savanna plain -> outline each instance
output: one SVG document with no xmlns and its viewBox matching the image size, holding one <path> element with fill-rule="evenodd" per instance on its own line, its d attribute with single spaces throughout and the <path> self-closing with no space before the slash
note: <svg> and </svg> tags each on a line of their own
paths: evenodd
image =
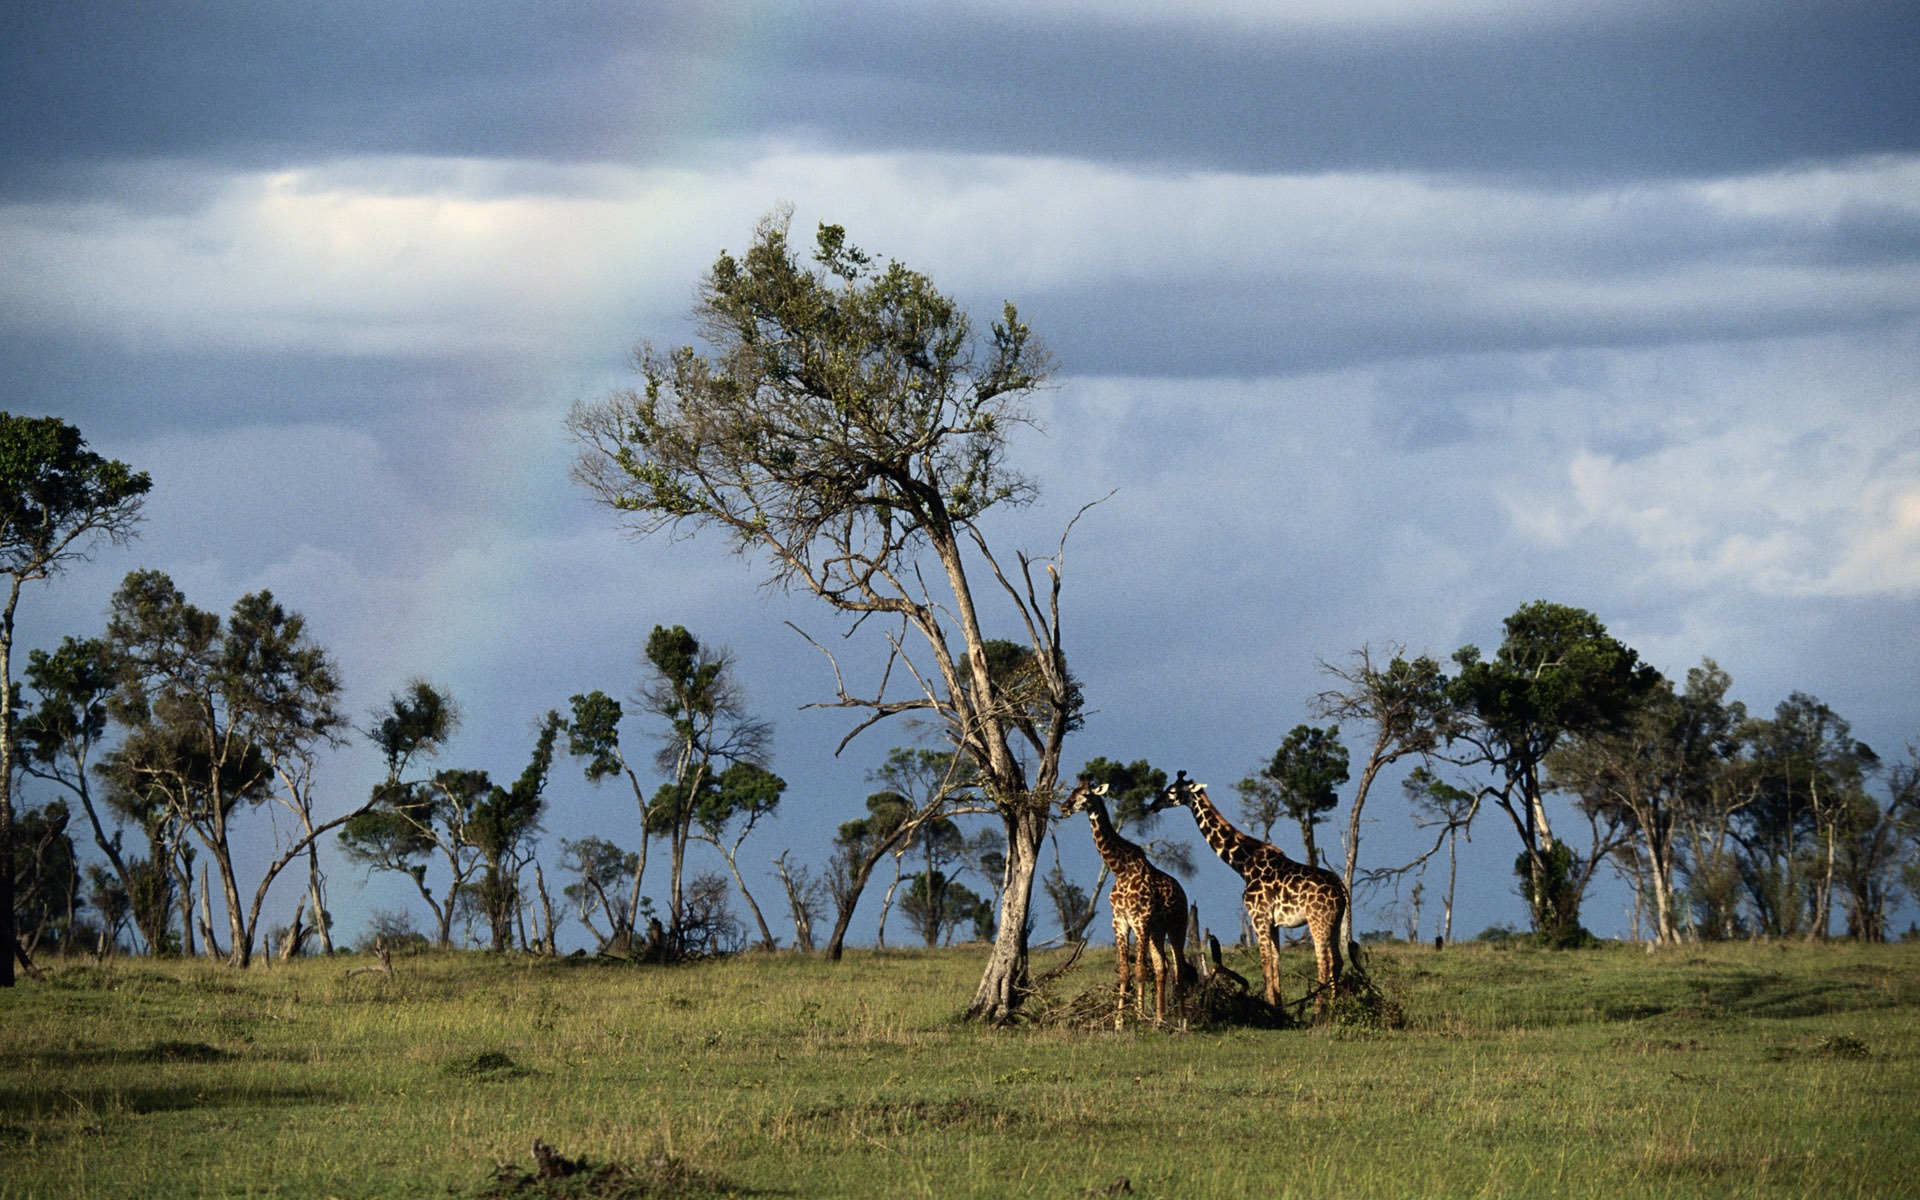
<svg viewBox="0 0 1920 1200">
<path fill-rule="evenodd" d="M 236 971 L 195 962 L 52 963 L 0 999 L 0 1197 L 326 1196 L 1231 1197 L 1240 1196 L 1911 1196 L 1920 1180 L 1920 945 L 1761 944 L 1556 951 L 1480 944 L 1370 948 L 1376 1004 L 1285 1029 L 1191 1016 L 1113 1029 L 1111 949 L 1094 948 L 1035 999 L 1028 1023 L 992 1029 L 958 1019 L 983 962 L 981 949 L 852 951 L 844 962 L 759 954 L 671 967 L 459 953 L 394 956 L 390 977 L 353 955 Z M 1291 996 L 1307 992 L 1310 952 L 1288 951 Z M 543 1177 L 532 1155 L 536 1138 L 560 1157 Z M 1227 962 L 1257 980 L 1251 954 Z"/>
</svg>

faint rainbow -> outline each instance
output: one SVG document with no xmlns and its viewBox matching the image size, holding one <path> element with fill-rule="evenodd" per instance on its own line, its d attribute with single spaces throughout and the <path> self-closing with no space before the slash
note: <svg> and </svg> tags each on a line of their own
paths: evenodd
<svg viewBox="0 0 1920 1200">
<path fill-rule="evenodd" d="M 549 588 L 566 588 L 566 579 L 538 580 L 538 541 L 545 536 L 564 537 L 595 518 L 566 472 L 573 453 L 558 419 L 573 401 L 598 395 L 640 331 L 620 301 L 640 291 L 644 254 L 581 283 L 604 303 L 587 302 L 582 311 L 605 315 L 576 323 L 577 336 L 555 344 L 540 367 L 512 383 L 537 421 L 506 420 L 483 457 L 494 477 L 480 512 L 474 514 L 459 554 L 439 577 L 423 580 L 423 599 L 404 638 L 405 663 L 390 686 L 418 674 L 454 691 L 456 701 L 495 688 L 501 675 L 514 673 L 522 657 L 552 653 L 554 603 Z M 671 23 L 663 38 L 678 48 L 632 91 L 633 145 L 664 161 L 698 161 L 706 144 L 729 136 L 768 99 L 764 91 L 777 77 L 772 67 L 800 33 L 803 13 L 787 5 L 719 4 L 668 5 Z M 609 680 L 580 680 L 573 687 L 623 687 L 632 668 L 630 646 L 610 646 Z M 566 697 L 527 694 L 524 714 L 500 714 L 498 719 L 528 720 Z M 616 543 L 631 559 L 636 585 L 644 575 L 644 548 Z M 637 608 L 631 616 L 636 626 L 654 616 Z M 769 206 L 788 197 L 767 197 Z"/>
</svg>

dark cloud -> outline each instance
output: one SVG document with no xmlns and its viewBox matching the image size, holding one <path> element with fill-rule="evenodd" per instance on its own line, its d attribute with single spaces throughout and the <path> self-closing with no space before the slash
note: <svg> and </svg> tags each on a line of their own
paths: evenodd
<svg viewBox="0 0 1920 1200">
<path fill-rule="evenodd" d="M 1520 353 L 1586 347 L 1633 348 L 1708 341 L 1738 341 L 1894 325 L 1920 313 L 1920 299 L 1909 291 L 1863 306 L 1837 303 L 1833 296 L 1730 294 L 1712 297 L 1662 297 L 1650 279 L 1645 302 L 1637 307 L 1602 295 L 1563 295 L 1533 307 L 1501 294 L 1482 295 L 1411 276 L 1401 280 L 1254 280 L 1230 282 L 1184 279 L 1106 283 L 1071 295 L 1040 290 L 1023 298 L 1020 309 L 1078 375 L 1254 377 L 1328 370 L 1375 362 L 1482 353 Z"/>
<path fill-rule="evenodd" d="M 1812 157 L 1910 150 L 1920 141 L 1920 7 L 1881 0 L 1702 6 L 1629 22 L 1599 15 L 1429 28 L 1242 28 L 1194 21 L 1145 27 L 1041 12 L 844 4 L 793 14 L 693 17 L 690 6 L 595 3 L 542 5 L 236 5 L 180 1 L 130 6 L 101 3 L 12 5 L 0 22 L 0 156 L 10 192 L 72 183 L 69 163 L 174 155 L 248 165 L 372 153 L 642 161 L 681 152 L 694 136 L 797 135 L 835 146 L 1078 156 L 1248 172 L 1365 169 L 1498 172 L 1581 177 L 1736 173 Z"/>
</svg>

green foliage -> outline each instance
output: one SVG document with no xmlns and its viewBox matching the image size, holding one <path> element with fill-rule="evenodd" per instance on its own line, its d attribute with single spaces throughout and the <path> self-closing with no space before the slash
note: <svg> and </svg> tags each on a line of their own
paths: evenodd
<svg viewBox="0 0 1920 1200">
<path fill-rule="evenodd" d="M 411 680 L 404 693 L 390 697 L 388 711 L 380 715 L 368 734 L 383 756 L 390 781 L 397 781 L 404 777 L 415 759 L 434 756 L 444 748 L 459 725 L 459 711 L 449 696 L 423 679 Z"/>
<path fill-rule="evenodd" d="M 607 840 L 590 836 L 579 840 L 562 839 L 562 868 L 576 877 L 576 882 L 564 886 L 563 895 L 574 904 L 582 921 L 600 941 L 600 949 L 630 950 L 634 937 L 630 915 L 640 907 L 633 892 L 639 885 L 639 856 Z M 604 934 L 596 923 L 596 917 L 604 918 L 610 927 Z"/>
<path fill-rule="evenodd" d="M 1031 646 L 1004 639 L 985 639 L 982 651 L 991 683 L 989 696 L 975 695 L 972 652 L 961 655 L 956 671 L 978 712 L 990 712 L 1009 725 L 1020 730 L 1033 745 L 1046 744 L 1058 724 L 1061 735 L 1079 730 L 1083 725 L 1084 696 L 1081 686 L 1062 661 L 1060 673 L 1065 680 L 1064 715 L 1051 678 Z"/>
<path fill-rule="evenodd" d="M 74 950 L 77 913 L 84 908 L 81 873 L 69 827 L 72 813 L 64 802 L 53 800 L 15 815 L 10 861 L 5 865 L 12 872 L 14 927 L 30 952 L 41 949 L 49 951 Z"/>
<path fill-rule="evenodd" d="M 1575 859 L 1572 849 L 1565 842 L 1557 842 L 1538 854 L 1524 852 L 1515 859 L 1514 869 L 1522 897 L 1529 903 L 1539 944 L 1556 949 L 1576 949 L 1594 944 L 1595 938 L 1580 925 L 1578 917 L 1579 894 L 1573 878 Z"/>
<path fill-rule="evenodd" d="M 1095 898 L 1082 886 L 1067 875 L 1063 867 L 1057 861 L 1042 878 L 1041 883 L 1045 894 L 1052 907 L 1063 938 L 1072 939 L 1083 937 L 1095 914 Z"/>
<path fill-rule="evenodd" d="M 626 768 L 620 753 L 618 727 L 623 715 L 623 709 L 619 702 L 597 690 L 571 697 L 572 720 L 568 727 L 570 755 L 588 760 L 583 769 L 587 779 L 596 782 L 617 775 Z"/>
<path fill-rule="evenodd" d="M 1488 794 L 1511 818 L 1534 872 L 1546 871 L 1553 839 L 1543 804 L 1546 756 L 1566 737 L 1620 729 L 1640 703 L 1661 682 L 1657 671 L 1640 661 L 1636 652 L 1611 636 L 1595 615 L 1575 607 L 1539 601 L 1520 606 L 1505 622 L 1506 636 L 1492 660 L 1483 659 L 1478 648 L 1468 644 L 1453 655 L 1459 671 L 1449 688 L 1455 708 L 1470 722 L 1455 737 L 1472 744 L 1500 779 Z M 1577 920 L 1578 888 L 1570 900 L 1556 892 L 1551 881 L 1536 876 L 1534 894 L 1554 901 L 1533 906 L 1536 931 L 1557 938 L 1561 921 Z"/>
<path fill-rule="evenodd" d="M 550 711 L 541 723 L 527 767 L 509 788 L 490 783 L 469 812 L 464 836 L 479 853 L 484 866 L 476 889 L 481 910 L 489 925 L 493 950 L 502 951 L 513 944 L 513 917 L 519 905 L 519 873 L 522 866 L 521 849 L 538 829 L 545 803 L 544 793 L 557 738 L 565 725 L 557 711 Z"/>
<path fill-rule="evenodd" d="M 1626 716 L 1635 701 L 1657 683 L 1658 674 L 1631 649 L 1610 636 L 1595 615 L 1574 607 L 1540 601 L 1524 605 L 1505 620 L 1506 636 L 1492 661 L 1482 660 L 1477 647 L 1465 646 L 1454 656 L 1460 670 L 1453 683 L 1456 698 L 1481 721 L 1491 737 L 1521 764 L 1537 764 L 1564 734 L 1614 726 Z"/>
<path fill-rule="evenodd" d="M 950 751 L 895 746 L 880 766 L 869 773 L 869 780 L 885 785 L 884 790 L 870 794 L 866 800 L 867 816 L 842 823 L 837 830 L 825 882 L 836 908 L 835 924 L 826 949 L 828 958 L 837 962 L 844 951 L 844 942 L 853 914 L 876 865 L 915 832 L 918 823 L 935 818 L 945 806 L 974 788 L 977 775 L 967 759 Z"/>
<path fill-rule="evenodd" d="M 936 869 L 912 875 L 901 901 L 901 910 L 929 948 L 949 942 L 957 931 L 970 930 L 973 939 L 982 940 L 991 936 L 993 928 L 993 915 L 991 902 L 979 896 L 964 884 Z"/>
<path fill-rule="evenodd" d="M 330 655 L 308 634 L 303 616 L 285 609 L 266 590 L 241 597 L 226 620 L 190 604 L 166 574 L 151 570 L 130 573 L 113 597 L 106 639 L 118 686 L 108 705 L 109 717 L 125 731 L 119 745 L 102 760 L 101 773 L 111 787 L 107 802 L 147 831 L 156 855 L 171 868 L 184 867 L 184 838 L 190 831 L 216 867 L 227 911 L 230 962 L 239 967 L 250 962 L 262 904 L 274 878 L 299 854 L 358 810 L 319 823 L 313 808 L 312 770 L 317 753 L 345 741 L 346 720 L 338 707 L 341 684 Z M 262 872 L 249 904 L 234 852 L 236 824 L 246 810 L 271 801 L 293 815 L 300 829 Z"/>
<path fill-rule="evenodd" d="M 784 783 L 763 768 L 771 745 L 771 727 L 747 714 L 744 694 L 728 653 L 705 646 L 682 626 L 653 628 L 644 651 L 652 672 L 641 693 L 648 711 L 666 722 L 655 764 L 668 776 L 642 810 L 642 834 L 665 836 L 671 852 L 668 937 L 675 950 L 686 949 L 686 894 L 683 876 L 687 848 L 696 828 L 732 861 L 719 832 L 738 817 L 746 830 L 776 807 Z M 606 732 L 617 715 L 605 704 L 590 700 L 575 713 L 589 722 L 582 745 L 596 756 L 587 770 L 608 766 L 619 749 Z"/>
<path fill-rule="evenodd" d="M 812 268 L 798 261 L 789 247 L 786 221 L 778 216 L 762 222 L 746 255 L 720 254 L 702 287 L 699 314 L 714 351 L 644 349 L 639 359 L 645 388 L 574 416 L 575 433 L 591 448 L 577 473 L 618 509 L 668 520 L 718 521 L 742 541 L 773 546 L 782 571 L 806 574 L 814 563 L 808 544 L 838 522 L 862 527 L 861 541 L 889 548 L 922 532 L 940 536 L 998 503 L 1026 500 L 1033 487 L 1004 466 L 1003 429 L 1026 416 L 1007 401 L 1042 384 L 1050 364 L 1010 305 L 991 331 L 990 346 L 978 346 L 970 319 L 923 275 L 894 262 L 881 269 L 845 240 L 844 228 L 822 225 Z M 837 594 L 859 591 L 866 562 L 824 563 L 818 581 Z"/>
<path fill-rule="evenodd" d="M 80 548 L 78 542 L 94 532 L 119 540 L 127 536 L 152 486 L 149 476 L 86 449 L 80 431 L 55 417 L 30 418 L 0 411 L 0 572 L 22 580 L 44 578 Z"/>
<path fill-rule="evenodd" d="M 1080 772 L 1081 777 L 1094 783 L 1107 785 L 1106 802 L 1116 828 L 1151 828 L 1162 814 L 1150 807 L 1156 795 L 1167 786 L 1167 774 L 1143 759 L 1124 764 L 1097 756 L 1085 764 Z"/>
<path fill-rule="evenodd" d="M 1339 725 L 1322 728 L 1301 724 L 1291 729 L 1267 766 L 1254 776 L 1240 781 L 1235 785 L 1242 797 L 1242 813 L 1263 840 L 1271 840 L 1271 828 L 1282 815 L 1297 821 L 1302 831 L 1307 861 L 1319 863 L 1313 829 L 1322 814 L 1331 811 L 1339 805 L 1338 786 L 1348 780 L 1349 755 L 1339 738 Z"/>
</svg>

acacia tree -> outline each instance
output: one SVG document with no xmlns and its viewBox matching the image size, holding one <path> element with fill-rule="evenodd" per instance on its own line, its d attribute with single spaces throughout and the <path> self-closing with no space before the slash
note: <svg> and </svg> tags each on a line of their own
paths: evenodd
<svg viewBox="0 0 1920 1200">
<path fill-rule="evenodd" d="M 772 860 L 784 888 L 794 926 L 794 949 L 810 954 L 816 949 L 812 928 L 823 914 L 827 888 L 821 881 L 813 877 L 809 868 L 804 865 L 789 866 L 786 860 L 790 850 L 784 850 Z"/>
<path fill-rule="evenodd" d="M 1888 918 L 1900 895 L 1901 838 L 1920 816 L 1920 750 L 1910 742 L 1905 761 L 1892 763 L 1885 773 L 1885 803 L 1861 791 L 1854 797 L 1835 827 L 1839 844 L 1836 882 L 1844 902 L 1848 935 L 1864 941 L 1886 942 Z"/>
<path fill-rule="evenodd" d="M 691 804 L 693 830 L 691 837 L 712 846 L 726 862 L 737 887 L 748 906 L 760 934 L 762 948 L 771 951 L 778 947 L 761 909 L 748 888 L 737 862 L 739 849 L 758 823 L 776 812 L 787 782 L 768 770 L 749 762 L 738 762 L 710 778 Z"/>
<path fill-rule="evenodd" d="M 119 545 L 131 538 L 151 486 L 148 475 L 87 450 L 78 430 L 55 417 L 31 418 L 0 411 L 0 573 L 8 578 L 0 609 L 0 864 L 13 861 L 13 782 L 15 774 L 15 702 L 11 660 L 18 603 L 25 583 L 50 579 L 72 561 L 83 558 L 100 537 Z M 22 955 L 16 934 L 11 871 L 0 871 L 0 988 L 14 985 L 16 956 Z"/>
<path fill-rule="evenodd" d="M 835 924 L 826 949 L 830 961 L 841 960 L 846 933 L 859 900 L 877 864 L 890 853 L 897 856 L 903 844 L 916 835 L 921 825 L 945 814 L 959 797 L 970 793 L 974 783 L 969 761 L 953 752 L 895 746 L 881 766 L 868 773 L 870 781 L 884 784 L 884 789 L 867 797 L 868 816 L 840 824 L 836 834 L 826 884 L 836 906 Z"/>
<path fill-rule="evenodd" d="M 381 751 L 387 770 L 386 778 L 373 786 L 373 806 L 347 821 L 339 836 L 346 856 L 373 869 L 406 875 L 435 916 L 439 946 L 450 947 L 454 899 L 472 870 L 476 855 L 464 836 L 467 812 L 485 789 L 484 777 L 471 787 L 467 772 L 441 772 L 427 779 L 411 773 L 421 761 L 439 755 L 459 726 L 459 712 L 451 697 L 423 679 L 411 680 L 405 692 L 390 697 L 387 708 L 376 712 L 366 734 Z M 451 877 L 444 898 L 437 898 L 427 876 L 436 851 L 447 863 Z"/>
<path fill-rule="evenodd" d="M 1422 863 L 1444 844 L 1448 852 L 1447 886 L 1444 895 L 1440 938 L 1444 944 L 1453 941 L 1452 926 L 1457 879 L 1458 855 L 1458 838 L 1469 829 L 1480 800 L 1479 794 L 1449 784 L 1435 775 L 1431 768 L 1423 764 L 1414 768 L 1401 783 L 1410 803 L 1422 817 L 1422 826 L 1439 827 L 1440 833 L 1433 850 L 1422 856 Z"/>
<path fill-rule="evenodd" d="M 489 928 L 491 949 L 500 952 L 512 947 L 515 918 L 521 906 L 520 874 L 526 864 L 529 845 L 537 830 L 545 806 L 544 793 L 558 734 L 566 726 L 557 711 L 550 711 L 541 721 L 528 765 L 510 787 L 488 784 L 470 809 L 464 836 L 480 855 L 480 875 L 474 894 Z"/>
<path fill-rule="evenodd" d="M 71 952 L 80 930 L 78 911 L 84 907 L 82 877 L 69 828 L 72 812 L 64 801 L 56 799 L 23 810 L 17 817 L 12 861 L 3 865 L 14 879 L 15 920 L 19 938 L 29 957 L 47 947 L 64 954 Z"/>
<path fill-rule="evenodd" d="M 1517 866 L 1536 932 L 1553 942 L 1580 937 L 1578 910 L 1585 877 L 1575 876 L 1573 850 L 1554 837 L 1547 810 L 1544 766 L 1547 755 L 1566 737 L 1618 727 L 1659 676 L 1588 611 L 1539 600 L 1522 606 L 1505 620 L 1506 636 L 1492 660 L 1483 660 L 1477 647 L 1466 645 L 1453 656 L 1460 669 L 1450 688 L 1455 706 L 1468 721 L 1457 734 L 1495 774 L 1495 782 L 1482 788 L 1480 794 L 1508 815 L 1523 846 Z"/>
<path fill-rule="evenodd" d="M 873 688 L 856 692 L 836 668 L 837 705 L 867 712 L 846 737 L 902 712 L 930 716 L 979 771 L 982 789 L 1004 824 L 1008 849 L 996 940 L 968 1013 L 997 1021 L 1016 1013 L 1028 984 L 1029 904 L 1065 734 L 1076 703 L 1061 654 L 1057 566 L 1020 556 L 1009 569 L 992 550 L 980 521 L 996 507 L 1028 503 L 1037 489 L 1006 463 L 1008 433 L 1032 419 L 1021 401 L 1048 380 L 1052 364 L 1009 303 L 985 336 L 927 277 L 895 262 L 881 267 L 833 225 L 821 225 L 810 264 L 797 258 L 788 241 L 788 214 L 763 219 L 745 255 L 720 254 L 701 284 L 695 312 L 710 350 L 641 348 L 636 359 L 645 386 L 575 408 L 568 421 L 581 450 L 573 476 L 640 533 L 718 527 L 741 551 L 764 556 L 776 584 L 807 590 L 858 624 L 870 618 L 886 641 L 886 661 Z M 985 570 L 1030 649 L 1019 699 L 1009 699 L 988 644 L 973 575 Z"/>
<path fill-rule="evenodd" d="M 1731 680 L 1710 658 L 1689 672 L 1684 692 L 1677 693 L 1665 679 L 1658 680 L 1637 702 L 1621 725 L 1576 736 L 1554 749 L 1547 757 L 1550 787 L 1572 794 L 1582 811 L 1616 818 L 1631 831 L 1632 845 L 1621 848 L 1642 894 L 1654 902 L 1654 942 L 1664 944 L 1679 940 L 1680 916 L 1676 886 L 1682 822 L 1689 810 L 1705 805 L 1738 748 L 1738 730 L 1745 710 L 1725 699 Z"/>
<path fill-rule="evenodd" d="M 1311 706 L 1318 716 L 1370 725 L 1375 732 L 1353 792 L 1344 844 L 1345 856 L 1343 879 L 1352 897 L 1357 877 L 1363 812 L 1381 770 L 1405 758 L 1416 757 L 1424 764 L 1457 732 L 1457 716 L 1448 693 L 1449 681 L 1436 660 L 1424 655 L 1408 659 L 1402 647 L 1394 646 L 1386 663 L 1378 664 L 1370 647 L 1364 645 L 1341 664 L 1322 662 L 1320 668 L 1340 683 L 1316 695 Z M 1356 944 L 1353 932 L 1354 906 L 1349 904 L 1343 917 L 1342 941 L 1350 947 Z M 1448 933 L 1450 937 L 1451 883 L 1448 895 Z"/>
<path fill-rule="evenodd" d="M 229 964 L 244 968 L 250 961 L 262 907 L 274 879 L 320 837 L 366 809 L 372 800 L 318 825 L 314 821 L 313 769 L 318 751 L 343 744 L 345 721 L 336 704 L 340 686 L 330 655 L 308 636 L 302 616 L 286 611 L 265 591 L 241 597 L 224 626 L 219 617 L 189 604 L 168 577 L 156 570 L 130 573 L 113 599 L 107 639 L 120 665 L 120 681 L 110 713 L 128 732 L 103 765 L 115 788 L 169 813 L 196 836 L 217 870 L 227 915 Z M 250 902 L 245 901 L 234 851 L 234 822 L 243 810 L 270 804 L 296 822 L 279 854 L 266 866 Z"/>
<path fill-rule="evenodd" d="M 651 833 L 668 838 L 670 857 L 668 944 L 675 953 L 684 949 L 685 897 L 683 874 L 687 850 L 704 807 L 712 809 L 719 775 L 735 767 L 764 767 L 771 749 L 771 726 L 747 715 L 745 695 L 729 653 L 704 646 L 682 626 L 653 628 L 644 651 L 652 675 L 642 686 L 641 699 L 647 709 L 667 722 L 655 762 L 670 778 L 658 788 L 644 816 Z"/>
<path fill-rule="evenodd" d="M 149 858 L 141 859 L 124 851 L 121 828 L 109 834 L 101 810 L 105 799 L 95 796 L 92 780 L 95 759 L 108 740 L 108 703 L 116 685 L 116 667 L 104 640 L 67 638 L 52 652 L 32 650 L 25 679 L 35 692 L 35 703 L 18 716 L 19 765 L 27 775 L 58 785 L 78 801 L 114 885 L 93 890 L 113 903 L 124 903 L 123 915 L 132 919 L 142 939 L 154 954 L 167 952 L 173 945 L 169 932 L 172 877 L 167 867 L 173 851 L 165 827 L 148 828 Z"/>
<path fill-rule="evenodd" d="M 1878 761 L 1872 749 L 1852 738 L 1850 724 L 1817 698 L 1795 692 L 1777 706 L 1773 718 L 1751 721 L 1746 732 L 1752 796 L 1733 824 L 1742 877 L 1761 932 L 1776 936 L 1827 937 L 1830 924 L 1841 821 L 1862 792 L 1864 776 Z"/>
<path fill-rule="evenodd" d="M 636 887 L 636 854 L 602 838 L 590 836 L 579 840 L 562 840 L 562 867 L 576 876 L 576 882 L 564 886 L 563 896 L 574 903 L 578 919 L 595 937 L 600 952 L 630 953 L 634 946 L 631 912 L 637 912 L 637 904 L 628 893 Z M 593 919 L 596 913 L 606 916 L 610 928 L 603 933 Z"/>
<path fill-rule="evenodd" d="M 1349 754 L 1339 739 L 1338 725 L 1323 729 L 1303 724 L 1293 727 L 1268 764 L 1255 775 L 1235 784 L 1242 797 L 1244 816 L 1261 831 L 1262 840 L 1271 840 L 1271 827 L 1282 814 L 1294 819 L 1302 831 L 1306 863 L 1319 866 L 1319 856 L 1313 831 L 1322 814 L 1338 807 L 1338 786 L 1349 779 Z"/>
<path fill-rule="evenodd" d="M 629 870 L 630 880 L 618 893 L 623 898 L 615 902 L 611 881 L 596 875 L 600 885 L 591 892 L 597 899 L 618 906 L 604 908 L 611 929 L 603 944 L 625 951 L 633 947 L 643 904 L 642 881 L 647 866 L 650 843 L 650 805 L 644 786 L 622 750 L 619 729 L 624 713 L 621 703 L 598 690 L 570 697 L 572 717 L 567 727 L 569 754 L 586 760 L 582 768 L 587 781 L 597 784 L 616 777 L 625 780 L 637 807 L 638 850 L 615 859 L 598 849 L 579 860 L 601 874 L 616 862 Z M 584 870 L 581 887 L 587 886 Z"/>
</svg>

